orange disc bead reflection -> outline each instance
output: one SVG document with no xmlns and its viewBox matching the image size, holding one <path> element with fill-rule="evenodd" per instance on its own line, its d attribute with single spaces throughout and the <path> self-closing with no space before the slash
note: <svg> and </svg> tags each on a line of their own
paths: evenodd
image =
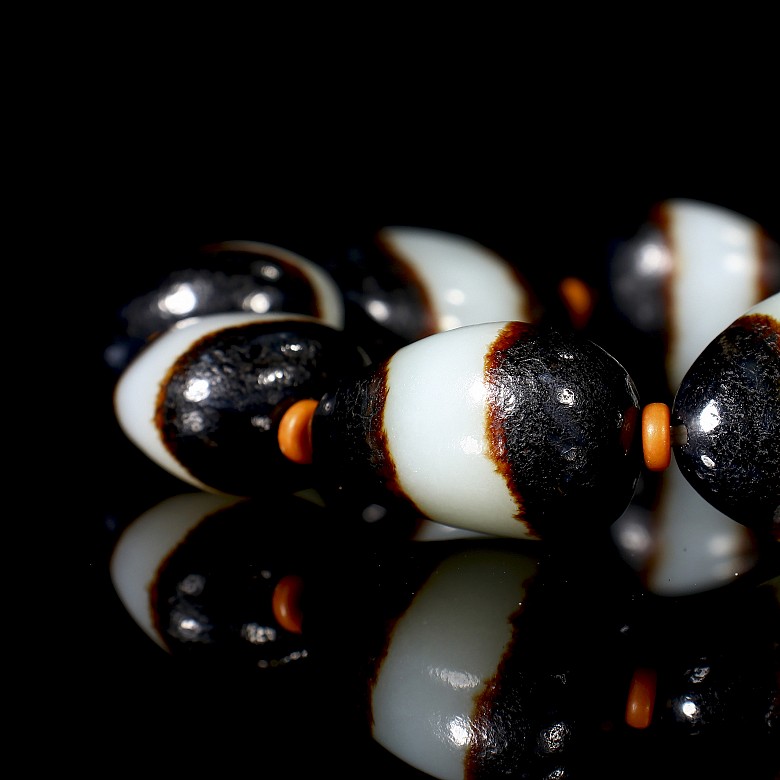
<svg viewBox="0 0 780 780">
<path fill-rule="evenodd" d="M 287 575 L 278 582 L 274 590 L 272 598 L 272 607 L 274 615 L 280 625 L 285 629 L 293 633 L 301 634 L 303 617 L 300 604 L 301 595 L 303 590 L 303 579 L 296 575 Z"/>
</svg>

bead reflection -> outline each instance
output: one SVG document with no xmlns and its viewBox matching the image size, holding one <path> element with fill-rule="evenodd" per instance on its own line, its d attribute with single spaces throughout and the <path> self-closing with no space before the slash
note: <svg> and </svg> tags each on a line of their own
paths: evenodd
<svg viewBox="0 0 780 780">
<path fill-rule="evenodd" d="M 277 668 L 307 659 L 310 651 L 304 638 L 274 611 L 277 586 L 290 573 L 306 572 L 314 568 L 314 551 L 306 553 L 299 543 L 301 538 L 310 538 L 321 555 L 327 548 L 322 542 L 327 526 L 324 508 L 300 496 L 273 496 L 261 503 L 207 493 L 193 493 L 172 497 L 152 507 L 129 524 L 118 540 L 111 559 L 111 578 L 119 598 L 141 629 L 170 655 L 207 664 L 218 662 L 238 667 Z"/>
<path fill-rule="evenodd" d="M 339 330 L 344 326 L 344 299 L 335 282 L 321 266 L 296 253 L 281 247 L 257 241 L 223 241 L 170 260 L 174 267 L 165 277 L 150 279 L 148 289 L 124 304 L 118 315 L 119 334 L 104 352 L 105 363 L 120 373 L 149 339 L 188 317 L 230 312 L 243 312 L 261 314 L 284 312 L 298 313 L 314 317 Z"/>
<path fill-rule="evenodd" d="M 617 319 L 608 319 L 591 337 L 621 358 L 642 392 L 643 399 L 668 400 L 683 396 L 681 385 L 695 361 L 716 335 L 780 286 L 780 253 L 761 226 L 744 216 L 710 204 L 683 199 L 674 199 L 658 204 L 632 238 L 617 245 L 608 263 L 611 297 Z M 725 444 L 741 427 L 739 408 L 764 406 L 774 396 L 770 387 L 749 401 L 740 393 L 738 402 L 723 387 L 746 387 L 767 373 L 766 362 L 760 368 L 747 349 L 740 354 L 745 370 L 713 385 L 708 380 L 711 364 L 692 381 L 689 396 L 693 401 L 684 426 L 676 426 L 675 450 L 690 446 L 690 472 L 695 472 L 703 485 L 713 484 L 714 489 L 700 501 L 683 482 L 676 464 L 654 478 L 643 481 L 633 503 L 613 527 L 613 535 L 626 560 L 641 573 L 647 588 L 663 596 L 689 595 L 726 586 L 748 573 L 759 560 L 756 535 L 737 526 L 737 516 L 753 529 L 766 522 L 766 510 L 759 511 L 754 497 L 729 504 L 717 482 L 727 467 L 736 474 L 735 447 Z M 742 486 L 762 482 L 758 462 L 743 470 Z M 756 443 L 762 462 L 773 448 Z M 749 439 L 757 442 L 759 437 L 751 431 Z"/>
</svg>

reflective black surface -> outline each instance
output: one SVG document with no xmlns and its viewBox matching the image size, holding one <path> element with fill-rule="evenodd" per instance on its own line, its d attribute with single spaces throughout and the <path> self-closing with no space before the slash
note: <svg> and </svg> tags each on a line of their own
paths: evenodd
<svg viewBox="0 0 780 780">
<path fill-rule="evenodd" d="M 69 569 L 78 571 L 78 590 L 65 606 L 78 661 L 67 673 L 67 698 L 82 708 L 72 746 L 85 763 L 111 776 L 124 762 L 161 768 L 166 773 L 190 773 L 209 763 L 227 777 L 260 774 L 289 778 L 313 778 L 332 766 L 337 775 L 415 780 L 426 777 L 383 750 L 366 735 L 339 680 L 320 668 L 292 665 L 270 671 L 188 663 L 163 652 L 138 626 L 121 603 L 111 581 L 108 564 L 119 533 L 144 511 L 181 492 L 182 484 L 145 459 L 120 433 L 113 417 L 111 390 L 117 376 L 103 355 L 115 337 L 118 311 L 152 279 L 203 243 L 240 237 L 272 242 L 324 263 L 374 226 L 408 222 L 451 230 L 483 241 L 517 262 L 542 298 L 557 306 L 557 284 L 564 275 L 578 274 L 603 292 L 603 261 L 616 238 L 631 233 L 658 199 L 680 195 L 718 202 L 757 219 L 779 236 L 777 199 L 741 186 L 708 187 L 695 180 L 629 177 L 614 168 L 612 185 L 594 193 L 594 182 L 603 181 L 604 171 L 589 170 L 506 197 L 490 176 L 471 169 L 468 183 L 454 175 L 428 178 L 418 187 L 386 187 L 363 171 L 354 192 L 334 197 L 331 178 L 306 180 L 309 187 L 286 185 L 285 192 L 299 195 L 278 200 L 265 193 L 221 200 L 173 186 L 181 207 L 172 217 L 168 199 L 157 193 L 130 213 L 112 213 L 102 224 L 99 244 L 103 263 L 70 301 L 88 327 L 79 328 L 80 392 L 74 407 L 85 428 L 78 439 L 92 448 L 88 461 L 68 464 L 68 481 L 79 507 L 75 532 L 78 543 Z M 762 735 L 746 721 L 733 728 L 727 715 L 740 707 L 766 708 L 762 725 L 776 724 L 778 704 L 767 688 L 744 682 L 745 667 L 777 663 L 777 629 L 750 621 L 767 606 L 749 594 L 750 609 L 740 610 L 738 596 L 730 593 L 724 614 L 713 597 L 698 601 L 707 609 L 684 599 L 668 600 L 669 623 L 654 612 L 646 624 L 648 662 L 663 666 L 668 728 L 626 732 L 622 740 L 609 740 L 609 750 L 587 744 L 567 777 L 744 777 L 772 780 L 776 767 Z M 714 724 L 705 739 L 696 739 L 695 711 L 704 700 L 713 701 Z M 334 614 L 361 624 L 362 614 L 342 592 L 333 602 Z M 610 346 L 636 359 L 631 342 L 613 331 Z M 697 686 L 696 675 L 722 679 L 722 688 Z M 730 621 L 745 620 L 744 631 L 724 632 Z M 642 403 L 653 401 L 638 387 Z M 728 765 L 732 774 L 716 774 Z"/>
<path fill-rule="evenodd" d="M 755 315 L 741 318 L 714 339 L 695 362 L 683 380 L 675 398 L 673 424 L 684 425 L 686 442 L 674 447 L 675 460 L 686 478 L 709 502 L 750 527 L 773 530 L 780 537 L 780 322 L 772 317 Z"/>
</svg>

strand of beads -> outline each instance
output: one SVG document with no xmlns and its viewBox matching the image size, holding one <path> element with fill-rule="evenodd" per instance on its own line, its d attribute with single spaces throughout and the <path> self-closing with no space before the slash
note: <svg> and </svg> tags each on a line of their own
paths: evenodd
<svg viewBox="0 0 780 780">
<path fill-rule="evenodd" d="M 764 752 L 776 730 L 778 590 L 772 582 L 730 602 L 693 598 L 684 608 L 648 597 L 603 547 L 578 543 L 614 526 L 644 475 L 639 433 L 644 427 L 646 469 L 682 474 L 687 491 L 715 504 L 756 535 L 777 519 L 776 443 L 777 301 L 770 298 L 738 319 L 695 361 L 672 406 L 640 408 L 637 387 L 622 365 L 598 345 L 566 331 L 512 318 L 473 323 L 418 337 L 370 337 L 374 358 L 350 326 L 337 327 L 304 314 L 216 313 L 181 322 L 145 345 L 117 386 L 117 417 L 130 438 L 158 463 L 204 493 L 193 494 L 212 505 L 191 511 L 192 496 L 151 513 L 119 540 L 112 571 L 118 591 L 150 635 L 178 657 L 209 658 L 230 666 L 245 658 L 250 669 L 313 667 L 326 680 L 357 671 L 354 693 L 371 680 L 366 698 L 374 740 L 407 764 L 440 778 L 536 771 L 562 774 L 609 752 L 620 762 L 674 745 L 681 734 L 704 734 L 714 767 L 721 761 L 727 736 Z M 402 543 L 431 518 L 440 528 L 463 527 L 464 538 L 426 545 Z M 601 608 L 591 616 L 582 613 L 579 583 L 600 573 L 590 594 Z M 382 516 L 398 526 L 397 536 L 359 536 L 358 529 L 376 529 Z M 746 503 L 739 491 L 747 479 L 760 486 Z M 314 486 L 311 502 L 289 493 Z M 134 569 L 148 572 L 143 584 L 127 574 Z M 158 561 L 148 539 L 163 539 Z M 222 435 L 235 423 L 245 439 Z M 594 640 L 589 651 L 568 632 Z M 716 393 L 703 407 L 699 387 Z M 347 594 L 347 628 L 338 615 Z M 421 667 L 425 680 L 406 684 Z M 679 641 L 685 632 L 694 632 L 697 642 Z M 672 643 L 660 637 L 674 624 Z M 437 722 L 434 730 L 407 726 Z M 740 391 L 717 395 L 733 383 Z"/>
</svg>

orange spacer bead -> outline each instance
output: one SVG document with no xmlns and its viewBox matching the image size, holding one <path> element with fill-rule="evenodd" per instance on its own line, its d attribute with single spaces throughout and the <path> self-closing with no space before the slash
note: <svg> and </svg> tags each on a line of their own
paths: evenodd
<svg viewBox="0 0 780 780">
<path fill-rule="evenodd" d="M 312 399 L 305 399 L 296 402 L 285 412 L 280 422 L 277 435 L 279 446 L 283 455 L 293 462 L 301 464 L 310 464 L 312 460 L 312 449 L 311 426 L 314 412 L 319 402 Z"/>
<path fill-rule="evenodd" d="M 647 668 L 637 668 L 633 674 L 629 689 L 625 715 L 625 722 L 631 727 L 639 729 L 647 728 L 651 724 L 656 694 L 657 678 L 655 670 Z"/>
<path fill-rule="evenodd" d="M 642 413 L 642 443 L 645 466 L 651 471 L 663 471 L 669 466 L 671 459 L 670 411 L 668 405 L 661 403 L 651 403 L 644 407 Z"/>
<path fill-rule="evenodd" d="M 594 296 L 591 290 L 585 282 L 575 277 L 566 277 L 559 284 L 559 294 L 567 309 L 574 328 L 581 329 L 586 325 L 591 316 L 594 306 Z"/>
<path fill-rule="evenodd" d="M 273 592 L 272 599 L 272 607 L 274 616 L 279 624 L 285 629 L 293 633 L 301 634 L 303 617 L 300 605 L 300 600 L 303 589 L 303 579 L 296 575 L 288 575 L 279 580 Z"/>
</svg>

